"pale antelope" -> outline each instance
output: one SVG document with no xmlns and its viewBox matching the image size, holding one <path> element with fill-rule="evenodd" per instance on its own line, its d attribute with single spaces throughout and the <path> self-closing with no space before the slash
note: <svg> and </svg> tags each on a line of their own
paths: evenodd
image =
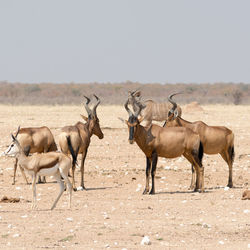
<svg viewBox="0 0 250 250">
<path fill-rule="evenodd" d="M 80 166 L 81 174 L 81 188 L 85 190 L 84 181 L 84 165 L 87 154 L 88 148 L 90 144 L 91 137 L 94 133 L 99 139 L 103 139 L 104 136 L 100 127 L 99 120 L 97 116 L 96 109 L 100 103 L 100 99 L 95 95 L 97 102 L 91 110 L 88 105 L 90 101 L 89 97 L 85 97 L 87 101 L 83 103 L 89 117 L 81 116 L 86 122 L 85 124 L 79 121 L 75 125 L 71 126 L 66 126 L 62 128 L 59 137 L 59 144 L 62 152 L 69 154 L 69 148 L 67 142 L 67 135 L 71 142 L 76 159 L 78 154 L 82 154 L 81 168 Z M 75 179 L 74 174 L 76 161 L 72 161 L 72 168 L 73 188 L 75 192 L 76 190 Z"/>
<path fill-rule="evenodd" d="M 132 92 L 131 91 L 129 92 L 128 101 L 131 106 L 132 104 L 133 111 L 136 112 L 138 108 L 138 107 L 142 108 L 140 116 L 142 117 L 142 120 L 146 122 L 145 125 L 147 127 L 151 124 L 153 120 L 156 121 L 165 121 L 172 110 L 173 106 L 170 102 L 164 103 L 157 103 L 152 100 L 146 100 L 143 104 L 140 100 L 141 92 L 137 90 Z M 182 111 L 180 106 L 178 104 L 177 108 L 180 116 Z"/>
<path fill-rule="evenodd" d="M 128 107 L 128 100 L 125 104 L 125 108 L 129 114 L 129 118 L 126 122 L 129 130 L 129 141 L 131 144 L 135 141 L 140 148 L 144 153 L 146 157 L 146 186 L 143 194 L 149 193 L 149 175 L 151 169 L 152 186 L 150 194 L 155 194 L 155 189 L 154 180 L 156 168 L 158 157 L 175 158 L 183 155 L 189 162 L 195 166 L 197 176 L 196 183 L 195 192 L 201 187 L 201 191 L 204 191 L 204 184 L 202 179 L 202 175 L 203 169 L 202 165 L 203 147 L 198 134 L 187 128 L 164 128 L 157 125 L 153 124 L 148 128 L 140 125 L 142 118 L 138 120 L 138 115 L 140 114 L 142 107 L 137 106 L 137 110 L 134 114 Z"/>
<path fill-rule="evenodd" d="M 58 195 L 51 208 L 53 210 L 64 191 L 65 187 L 64 183 L 61 177 L 65 180 L 69 194 L 69 199 L 68 204 L 69 208 L 71 207 L 72 185 L 68 178 L 68 173 L 71 166 L 71 158 L 63 153 L 59 152 L 51 152 L 43 153 L 39 154 L 39 153 L 31 155 L 32 156 L 27 156 L 21 145 L 16 138 L 17 136 L 11 135 L 13 141 L 5 155 L 12 156 L 17 158 L 21 167 L 25 169 L 32 177 L 32 190 L 33 194 L 32 203 L 32 209 L 36 208 L 37 204 L 36 193 L 36 180 L 37 176 L 41 175 L 46 176 L 53 176 L 56 180 L 60 186 L 60 190 Z M 68 145 L 71 149 L 73 159 L 74 157 L 73 150 L 71 146 L 69 139 L 68 141 Z"/>
<path fill-rule="evenodd" d="M 45 126 L 41 127 L 34 127 L 22 128 L 17 131 L 19 131 L 15 136 L 16 138 L 19 142 L 23 150 L 25 155 L 27 156 L 31 153 L 39 153 L 46 152 L 57 151 L 57 147 L 53 136 L 49 128 Z M 17 167 L 18 163 L 18 159 L 16 157 L 14 166 L 13 185 L 15 184 L 15 180 Z M 23 177 L 25 180 L 28 185 L 28 181 L 22 167 L 20 169 Z M 41 178 L 39 175 L 39 179 L 38 182 L 40 183 L 41 182 Z M 9 151 L 9 147 L 3 154 L 4 156 L 5 152 Z M 45 183 L 45 179 L 44 177 L 44 181 Z"/>
<path fill-rule="evenodd" d="M 233 187 L 232 174 L 233 163 L 234 157 L 234 135 L 231 130 L 224 126 L 210 126 L 201 121 L 191 122 L 185 120 L 178 115 L 177 104 L 173 101 L 172 97 L 177 94 L 173 94 L 168 97 L 169 101 L 173 104 L 174 108 L 171 115 L 169 116 L 164 125 L 164 126 L 169 127 L 186 127 L 199 134 L 202 143 L 204 148 L 204 153 L 212 155 L 213 154 L 220 154 L 225 161 L 228 165 L 229 171 L 228 183 L 228 187 Z M 192 174 L 191 189 L 194 184 L 194 171 L 192 167 Z"/>
</svg>

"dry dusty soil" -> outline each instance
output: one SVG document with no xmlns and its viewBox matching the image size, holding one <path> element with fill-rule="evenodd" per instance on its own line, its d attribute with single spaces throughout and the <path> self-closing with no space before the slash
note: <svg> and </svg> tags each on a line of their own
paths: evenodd
<svg viewBox="0 0 250 250">
<path fill-rule="evenodd" d="M 164 249 L 250 249 L 250 200 L 241 200 L 242 191 L 249 188 L 250 174 L 250 106 L 202 106 L 203 111 L 183 112 L 183 118 L 191 121 L 202 120 L 211 125 L 224 125 L 233 130 L 235 135 L 235 150 L 236 154 L 233 172 L 234 188 L 228 190 L 226 187 L 228 178 L 228 167 L 219 155 L 204 156 L 203 161 L 205 168 L 205 193 L 194 193 L 188 189 L 191 177 L 190 165 L 185 158 L 168 159 L 160 158 L 157 165 L 156 195 L 142 195 L 145 183 L 145 157 L 136 144 L 130 145 L 128 141 L 128 131 L 125 125 L 116 117 L 128 118 L 123 106 L 101 106 L 97 109 L 105 139 L 100 140 L 93 135 L 86 161 L 85 176 L 87 191 L 78 191 L 73 193 L 72 208 L 67 208 L 67 193 L 63 194 L 55 210 L 49 210 L 59 190 L 59 186 L 51 179 L 47 177 L 48 183 L 37 185 L 38 203 L 38 210 L 31 210 L 31 204 L 32 194 L 30 185 L 26 185 L 18 168 L 16 185 L 12 185 L 14 158 L 0 157 L 0 197 L 21 198 L 18 203 L 0 203 L 0 249 L 42 249 L 46 248 L 57 249 Z M 0 150 L 3 151 L 11 141 L 10 133 L 16 130 L 18 125 L 24 127 L 45 125 L 49 127 L 57 140 L 61 127 L 72 124 L 81 119 L 79 114 L 85 110 L 79 106 L 0 106 L 0 135 L 1 139 Z M 150 241 L 149 245 L 141 245 L 141 241 L 147 235 Z M 76 170 L 77 185 L 79 185 L 80 173 Z"/>
</svg>

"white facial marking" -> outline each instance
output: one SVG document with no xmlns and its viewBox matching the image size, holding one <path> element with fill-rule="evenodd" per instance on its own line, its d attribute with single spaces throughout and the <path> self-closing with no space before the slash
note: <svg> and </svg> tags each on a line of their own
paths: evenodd
<svg viewBox="0 0 250 250">
<path fill-rule="evenodd" d="M 4 155 L 11 156 L 15 156 L 19 151 L 18 147 L 13 143 L 6 149 L 8 150 L 4 151 Z"/>
</svg>

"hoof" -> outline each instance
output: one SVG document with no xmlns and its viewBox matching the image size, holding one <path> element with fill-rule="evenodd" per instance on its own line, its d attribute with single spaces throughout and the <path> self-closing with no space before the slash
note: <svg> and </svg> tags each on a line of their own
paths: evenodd
<svg viewBox="0 0 250 250">
<path fill-rule="evenodd" d="M 151 190 L 149 194 L 152 195 L 156 194 L 155 193 L 155 191 Z"/>
<path fill-rule="evenodd" d="M 233 188 L 233 184 L 231 183 L 230 182 L 227 186 L 227 187 L 232 188 Z"/>
<path fill-rule="evenodd" d="M 83 186 L 78 186 L 80 187 L 76 188 L 77 191 L 82 191 L 87 189 Z"/>
<path fill-rule="evenodd" d="M 148 192 L 149 191 L 145 189 L 143 192 L 143 195 L 146 195 Z"/>
</svg>

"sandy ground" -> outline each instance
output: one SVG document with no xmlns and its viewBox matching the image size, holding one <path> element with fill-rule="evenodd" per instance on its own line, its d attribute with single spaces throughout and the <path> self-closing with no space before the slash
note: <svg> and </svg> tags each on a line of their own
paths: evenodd
<svg viewBox="0 0 250 250">
<path fill-rule="evenodd" d="M 171 160 L 162 158 L 158 160 L 155 196 L 142 195 L 145 183 L 145 157 L 136 144 L 132 145 L 128 144 L 128 132 L 126 126 L 116 118 L 120 116 L 126 119 L 128 115 L 122 106 L 99 106 L 98 113 L 105 139 L 100 140 L 93 135 L 86 162 L 85 184 L 88 191 L 78 191 L 73 193 L 72 209 L 67 209 L 67 196 L 65 192 L 54 211 L 49 210 L 60 187 L 51 179 L 47 177 L 48 183 L 37 185 L 38 203 L 38 210 L 32 211 L 30 207 L 32 195 L 30 185 L 26 185 L 18 169 L 16 186 L 12 184 L 14 158 L 0 158 L 0 199 L 5 195 L 14 198 L 21 198 L 20 203 L 0 203 L 0 249 L 41 249 L 45 248 L 58 249 L 174 249 L 250 249 L 250 200 L 242 201 L 241 197 L 243 190 L 249 187 L 250 173 L 250 106 L 202 106 L 204 111 L 183 113 L 183 118 L 191 121 L 202 120 L 212 125 L 225 125 L 234 131 L 236 156 L 233 171 L 233 180 L 235 188 L 227 190 L 228 168 L 226 164 L 219 155 L 209 156 L 204 156 L 203 161 L 205 168 L 205 193 L 195 193 L 188 190 L 191 178 L 190 165 L 183 157 Z M 10 133 L 16 130 L 18 125 L 24 127 L 45 125 L 49 127 L 57 140 L 61 127 L 72 124 L 81 119 L 79 115 L 84 109 L 79 106 L 0 106 L 1 139 L 0 150 L 4 150 L 10 142 Z M 148 236 L 151 245 L 140 245 L 144 236 Z M 77 174 L 77 185 L 79 185 L 80 174 L 78 169 Z"/>
</svg>

